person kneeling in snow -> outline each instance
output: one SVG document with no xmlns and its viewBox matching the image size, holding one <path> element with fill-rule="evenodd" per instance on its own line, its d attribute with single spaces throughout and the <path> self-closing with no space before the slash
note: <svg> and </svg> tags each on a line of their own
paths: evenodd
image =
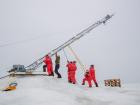
<svg viewBox="0 0 140 105">
<path fill-rule="evenodd" d="M 87 81 L 90 88 L 91 87 L 92 87 L 91 79 L 92 81 L 92 79 L 90 74 L 88 70 L 86 70 L 86 72 L 84 76 L 84 78 L 82 82 L 82 85 L 85 85 L 85 81 Z"/>
</svg>

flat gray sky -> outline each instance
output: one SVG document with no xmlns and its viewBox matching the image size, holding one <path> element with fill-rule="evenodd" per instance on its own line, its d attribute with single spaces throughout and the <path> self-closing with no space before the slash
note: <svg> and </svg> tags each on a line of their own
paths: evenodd
<svg viewBox="0 0 140 105">
<path fill-rule="evenodd" d="M 26 66 L 30 64 L 37 59 L 43 56 L 51 50 L 55 48 L 95 22 L 107 14 L 115 13 L 115 16 L 105 25 L 100 26 L 78 41 L 71 45 L 83 63 L 88 66 L 91 64 L 95 64 L 96 68 L 97 79 L 100 81 L 111 78 L 121 78 L 123 82 L 140 82 L 140 31 L 140 1 L 138 0 L 0 0 L 0 76 L 4 75 L 6 71 L 7 71 L 11 68 L 13 64 L 22 64 Z M 60 52 L 61 58 L 61 69 L 60 71 L 64 76 L 63 71 L 66 71 L 65 65 L 66 61 L 63 52 Z M 70 60 L 73 60 L 73 56 L 69 53 L 69 49 L 65 49 Z"/>
</svg>

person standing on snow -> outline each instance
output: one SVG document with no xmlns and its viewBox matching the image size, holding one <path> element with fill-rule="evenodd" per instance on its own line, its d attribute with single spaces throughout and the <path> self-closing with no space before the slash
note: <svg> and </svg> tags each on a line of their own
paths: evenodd
<svg viewBox="0 0 140 105">
<path fill-rule="evenodd" d="M 70 76 L 73 84 L 77 83 L 76 82 L 76 78 L 75 77 L 77 68 L 76 63 L 76 61 L 73 61 L 72 64 L 72 68 L 70 72 Z"/>
<path fill-rule="evenodd" d="M 98 84 L 96 80 L 95 71 L 94 65 L 91 65 L 89 71 L 89 72 L 91 76 L 91 78 L 94 82 L 96 87 L 98 87 Z"/>
<path fill-rule="evenodd" d="M 42 61 L 45 63 L 46 67 L 44 65 L 43 68 L 45 68 L 45 71 L 47 67 L 48 76 L 54 76 L 53 70 L 53 66 L 51 57 L 48 55 L 46 55 L 44 60 Z"/>
<path fill-rule="evenodd" d="M 59 54 L 58 56 L 56 52 L 55 57 L 56 57 L 55 62 L 55 73 L 57 74 L 57 78 L 62 78 L 60 72 L 59 74 L 58 70 L 60 67 L 60 57 Z"/>
<path fill-rule="evenodd" d="M 87 81 L 90 88 L 91 86 L 92 88 L 91 77 L 91 76 L 88 70 L 86 70 L 83 81 L 82 80 L 82 85 L 85 85 L 85 81 Z"/>
<path fill-rule="evenodd" d="M 67 65 L 66 66 L 68 69 L 67 74 L 68 72 L 68 82 L 71 83 L 72 83 L 71 76 L 72 64 L 72 62 L 68 61 L 67 60 Z"/>
</svg>

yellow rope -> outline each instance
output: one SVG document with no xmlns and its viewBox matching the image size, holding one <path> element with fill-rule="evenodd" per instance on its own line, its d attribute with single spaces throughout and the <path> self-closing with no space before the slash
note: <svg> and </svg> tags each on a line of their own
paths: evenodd
<svg viewBox="0 0 140 105">
<path fill-rule="evenodd" d="M 79 58 L 70 45 L 68 47 L 73 54 L 75 58 L 78 62 L 80 65 L 81 69 L 85 72 L 86 71 L 85 67 Z"/>
</svg>

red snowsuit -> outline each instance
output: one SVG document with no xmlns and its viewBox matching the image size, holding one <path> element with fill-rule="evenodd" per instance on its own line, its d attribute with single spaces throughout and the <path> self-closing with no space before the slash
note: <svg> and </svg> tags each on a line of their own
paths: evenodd
<svg viewBox="0 0 140 105">
<path fill-rule="evenodd" d="M 90 70 L 89 68 L 89 72 L 91 76 L 91 80 L 93 80 L 95 85 L 96 85 L 97 88 L 98 86 L 98 84 L 96 80 L 95 73 L 94 65 L 91 65 Z"/>
<path fill-rule="evenodd" d="M 47 69 L 48 75 L 51 75 L 53 72 L 53 67 L 51 58 L 48 56 L 46 56 L 43 62 L 47 65 Z"/>
<path fill-rule="evenodd" d="M 72 66 L 70 72 L 70 77 L 73 84 L 77 83 L 76 82 L 76 80 L 75 76 L 77 68 L 76 63 L 72 63 Z"/>
<path fill-rule="evenodd" d="M 91 76 L 89 72 L 86 72 L 84 76 L 85 76 L 82 82 L 82 86 L 83 85 L 85 84 L 85 80 L 86 82 L 87 80 L 89 87 L 92 87 L 91 78 Z"/>
<path fill-rule="evenodd" d="M 68 72 L 68 81 L 71 82 L 70 74 L 71 68 L 71 63 L 69 61 L 68 64 L 66 66 L 68 69 L 67 74 Z"/>
<path fill-rule="evenodd" d="M 94 67 L 90 67 L 89 72 L 91 76 L 91 79 L 95 82 L 93 83 L 97 83 L 95 75 L 95 71 Z"/>
</svg>

